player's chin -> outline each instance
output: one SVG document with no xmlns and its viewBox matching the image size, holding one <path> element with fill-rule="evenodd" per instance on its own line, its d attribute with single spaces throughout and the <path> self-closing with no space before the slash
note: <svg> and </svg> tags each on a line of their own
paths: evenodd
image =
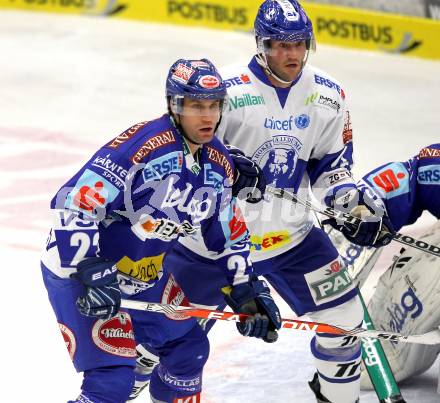
<svg viewBox="0 0 440 403">
<path fill-rule="evenodd" d="M 202 128 L 198 130 L 198 136 L 200 141 L 198 142 L 203 143 L 204 143 L 208 142 L 212 140 L 214 136 L 214 127 L 205 127 L 207 128 Z"/>
<path fill-rule="evenodd" d="M 295 64 L 290 64 L 284 67 L 283 72 L 287 79 L 287 81 L 294 81 L 297 77 L 298 75 L 301 71 L 301 65 L 297 63 L 293 63 Z"/>
</svg>

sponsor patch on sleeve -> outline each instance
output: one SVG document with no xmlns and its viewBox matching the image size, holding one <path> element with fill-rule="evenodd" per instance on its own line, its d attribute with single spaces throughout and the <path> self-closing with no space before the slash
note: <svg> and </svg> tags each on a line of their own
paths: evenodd
<svg viewBox="0 0 440 403">
<path fill-rule="evenodd" d="M 409 192 L 409 173 L 405 166 L 399 162 L 395 162 L 387 165 L 378 171 L 371 174 L 367 177 L 368 182 L 377 190 L 379 190 L 379 195 L 384 198 L 389 199 Z"/>
<path fill-rule="evenodd" d="M 99 210 L 104 209 L 106 205 L 114 200 L 120 192 L 116 187 L 103 177 L 88 169 L 86 169 L 78 180 L 74 188 L 68 195 L 66 199 L 65 206 L 67 209 L 80 212 L 89 217 L 96 218 Z"/>
</svg>

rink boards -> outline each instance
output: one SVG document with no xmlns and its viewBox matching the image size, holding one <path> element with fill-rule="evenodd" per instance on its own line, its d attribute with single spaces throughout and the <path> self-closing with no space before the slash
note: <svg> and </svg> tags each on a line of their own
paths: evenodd
<svg viewBox="0 0 440 403">
<path fill-rule="evenodd" d="M 313 23 L 317 42 L 352 48 L 401 54 L 411 56 L 440 60 L 440 22 L 423 18 L 396 15 L 338 6 L 302 2 Z M 247 32 L 252 32 L 254 18 L 261 0 L 216 0 L 203 2 L 192 0 L 155 0 L 154 2 L 138 0 L 0 0 L 0 8 L 5 8 L 62 13 L 95 15 L 162 23 L 207 27 L 217 29 L 235 30 Z"/>
</svg>

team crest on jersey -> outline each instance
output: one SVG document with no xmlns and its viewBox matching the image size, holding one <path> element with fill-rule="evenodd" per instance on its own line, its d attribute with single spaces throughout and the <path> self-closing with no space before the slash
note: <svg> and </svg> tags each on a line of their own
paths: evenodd
<svg viewBox="0 0 440 403">
<path fill-rule="evenodd" d="M 262 144 L 253 155 L 252 159 L 259 164 L 263 171 L 267 180 L 271 185 L 279 187 L 288 187 L 293 176 L 300 151 L 303 145 L 300 140 L 293 136 L 281 135 L 272 136 L 272 139 Z"/>
</svg>

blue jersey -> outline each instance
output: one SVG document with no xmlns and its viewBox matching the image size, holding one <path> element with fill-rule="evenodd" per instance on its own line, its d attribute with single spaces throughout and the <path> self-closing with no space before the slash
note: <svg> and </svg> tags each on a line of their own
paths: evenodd
<svg viewBox="0 0 440 403">
<path fill-rule="evenodd" d="M 235 284 L 247 281 L 252 268 L 249 259 L 248 232 L 230 191 L 234 171 L 233 164 L 224 146 L 216 139 L 200 148 L 194 158 L 184 139 L 172 123 L 168 114 L 159 119 L 134 125 L 101 148 L 58 192 L 51 202 L 54 222 L 43 258 L 44 265 L 59 277 L 66 278 L 76 270 L 77 263 L 87 257 L 100 255 L 116 262 L 121 290 L 128 294 L 135 294 L 149 288 L 159 281 L 163 274 L 163 258 L 178 237 L 201 233 L 206 246 L 216 254 L 216 262 L 222 268 L 230 283 Z"/>
<path fill-rule="evenodd" d="M 424 148 L 414 157 L 405 162 L 391 162 L 380 167 L 365 175 L 359 184 L 360 188 L 373 192 L 373 196 L 381 198 L 396 232 L 403 226 L 414 223 L 421 215 L 424 210 L 428 211 L 436 217 L 440 219 L 440 144 L 437 143 Z"/>
</svg>

